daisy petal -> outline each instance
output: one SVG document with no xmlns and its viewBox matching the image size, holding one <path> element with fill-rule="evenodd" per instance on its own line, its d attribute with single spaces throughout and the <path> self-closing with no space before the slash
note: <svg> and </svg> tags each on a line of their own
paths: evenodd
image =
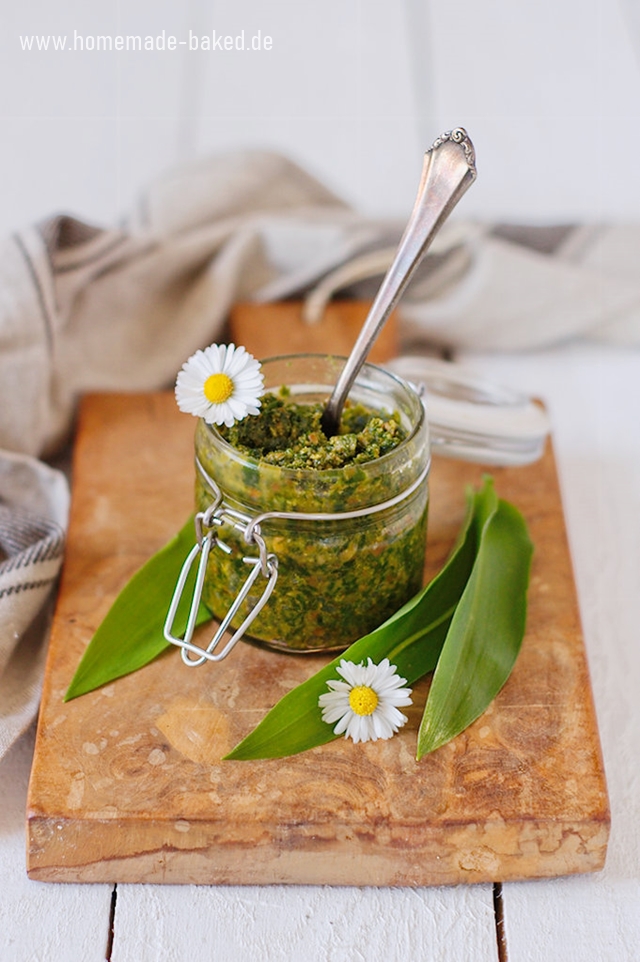
<svg viewBox="0 0 640 962">
<path fill-rule="evenodd" d="M 348 727 L 351 723 L 352 720 L 349 713 L 345 713 L 341 718 L 338 723 L 333 730 L 334 730 L 334 733 L 338 735 L 343 733 Z M 347 737 L 349 736 L 349 732 L 347 732 Z"/>
</svg>

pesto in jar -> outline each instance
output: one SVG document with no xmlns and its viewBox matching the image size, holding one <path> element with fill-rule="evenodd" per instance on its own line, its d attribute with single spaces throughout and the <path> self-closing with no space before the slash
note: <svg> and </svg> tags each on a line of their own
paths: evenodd
<svg viewBox="0 0 640 962">
<path fill-rule="evenodd" d="M 260 415 L 245 418 L 231 428 L 216 429 L 200 421 L 196 434 L 196 454 L 203 469 L 218 485 L 229 508 L 248 519 L 272 511 L 336 514 L 366 509 L 362 517 L 317 520 L 269 518 L 259 524 L 267 549 L 278 558 L 278 580 L 270 599 L 250 627 L 250 636 L 273 647 L 293 651 L 341 650 L 379 625 L 421 588 L 427 516 L 427 479 L 397 504 L 379 511 L 370 509 L 403 494 L 422 473 L 428 462 L 428 439 L 421 402 L 404 382 L 367 364 L 375 390 L 364 390 L 362 401 L 354 387 L 355 400 L 345 409 L 340 435 L 328 440 L 320 429 L 320 416 L 334 380 L 333 359 L 308 355 L 265 362 L 263 368 L 268 388 L 286 382 L 292 389 L 264 395 Z M 241 558 L 258 552 L 246 544 L 240 530 L 227 523 L 216 533 L 232 553 L 214 546 L 210 554 L 202 600 L 218 618 L 225 616 L 251 569 Z M 197 510 L 204 511 L 212 501 L 212 492 L 198 471 L 196 487 Z M 249 606 L 257 603 L 265 583 L 259 577 L 248 599 Z M 321 373 L 328 388 L 319 393 L 316 380 Z"/>
<path fill-rule="evenodd" d="M 339 434 L 328 439 L 321 428 L 321 418 L 324 408 L 321 403 L 305 404 L 294 403 L 287 388 L 281 388 L 278 394 L 268 393 L 261 399 L 260 415 L 247 417 L 230 428 L 222 427 L 219 432 L 227 442 L 244 454 L 257 460 L 287 468 L 322 470 L 341 468 L 347 465 L 375 460 L 395 448 L 405 437 L 398 415 L 372 410 L 361 403 L 353 404 L 347 401 L 342 416 Z"/>
</svg>

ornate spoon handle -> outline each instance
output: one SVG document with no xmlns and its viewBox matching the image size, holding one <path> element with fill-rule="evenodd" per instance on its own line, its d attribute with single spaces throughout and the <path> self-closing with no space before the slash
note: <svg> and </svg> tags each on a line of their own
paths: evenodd
<svg viewBox="0 0 640 962">
<path fill-rule="evenodd" d="M 476 178 L 475 155 L 473 146 L 464 128 L 458 127 L 441 135 L 425 153 L 422 175 L 416 200 L 393 262 L 383 280 L 356 342 L 336 384 L 322 417 L 322 427 L 328 437 L 337 434 L 344 403 L 354 381 L 383 325 L 402 294 L 433 238 L 460 199 Z"/>
</svg>

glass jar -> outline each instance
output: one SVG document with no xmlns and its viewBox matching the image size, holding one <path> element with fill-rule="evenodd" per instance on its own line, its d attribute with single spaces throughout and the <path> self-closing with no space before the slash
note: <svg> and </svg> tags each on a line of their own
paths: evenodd
<svg viewBox="0 0 640 962">
<path fill-rule="evenodd" d="M 378 626 L 422 587 L 427 522 L 429 451 L 428 429 L 423 405 L 413 388 L 395 374 L 369 364 L 362 367 L 349 398 L 378 411 L 397 412 L 407 436 L 396 448 L 374 461 L 327 470 L 293 469 L 255 461 L 227 443 L 214 426 L 199 421 L 196 433 L 196 508 L 210 525 L 215 504 L 216 534 L 206 564 L 202 600 L 216 618 L 223 620 L 247 581 L 247 563 L 258 567 L 255 533 L 263 543 L 262 566 L 266 571 L 264 550 L 277 567 L 277 583 L 247 632 L 247 637 L 279 650 L 300 652 L 339 651 Z M 262 365 L 266 391 L 287 387 L 294 403 L 326 402 L 345 360 L 325 355 L 293 355 L 266 360 Z M 250 610 L 262 599 L 262 578 L 254 579 L 242 604 Z M 244 616 L 241 611 L 230 623 L 236 628 Z"/>
</svg>

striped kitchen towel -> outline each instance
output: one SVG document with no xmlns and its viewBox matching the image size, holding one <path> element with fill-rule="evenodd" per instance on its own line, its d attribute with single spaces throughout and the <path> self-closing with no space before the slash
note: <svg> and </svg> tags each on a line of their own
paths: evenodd
<svg viewBox="0 0 640 962">
<path fill-rule="evenodd" d="M 0 758 L 29 724 L 37 711 L 45 651 L 42 641 L 47 627 L 53 592 L 62 561 L 68 498 L 65 480 L 60 473 L 29 458 L 2 452 L 0 458 Z"/>
</svg>

